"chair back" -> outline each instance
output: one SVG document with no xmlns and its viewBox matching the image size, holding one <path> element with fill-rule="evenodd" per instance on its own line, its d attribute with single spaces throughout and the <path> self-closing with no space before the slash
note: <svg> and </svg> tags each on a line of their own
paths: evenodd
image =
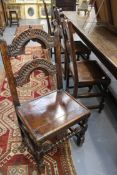
<svg viewBox="0 0 117 175">
<path fill-rule="evenodd" d="M 53 76 L 56 74 L 57 84 L 57 89 L 62 89 L 62 80 L 61 65 L 61 61 L 60 46 L 60 42 L 57 31 L 56 30 L 55 35 L 51 41 L 51 46 L 53 46 L 54 44 L 55 49 L 56 65 L 54 65 L 49 61 L 46 60 L 42 58 L 31 59 L 33 60 L 29 61 L 26 63 L 14 74 L 12 70 L 11 60 L 9 54 L 9 48 L 4 40 L 0 40 L 0 49 L 4 66 L 6 73 L 7 78 L 13 100 L 14 105 L 15 107 L 20 105 L 20 103 L 16 87 L 21 86 L 22 86 L 28 82 L 30 81 L 30 76 L 33 71 L 38 70 L 42 70 L 46 75 Z M 47 40 L 51 37 L 46 33 L 46 35 L 44 35 L 42 40 L 41 41 L 46 45 Z M 35 34 L 35 30 L 33 28 L 31 33 L 34 32 Z M 40 38 L 39 37 L 39 35 L 37 38 L 33 37 L 36 39 Z M 30 38 L 32 38 L 32 35 L 30 35 Z M 20 37 L 21 36 L 18 36 L 18 40 Z M 16 46 L 14 45 L 12 46 L 14 46 L 13 48 Z M 19 46 L 20 48 L 20 45 Z"/>
<path fill-rule="evenodd" d="M 74 33 L 72 25 L 72 23 L 66 19 L 67 20 L 62 20 L 63 37 L 64 41 L 64 45 L 66 52 L 66 60 L 67 58 L 66 62 L 67 66 L 66 65 L 67 69 L 67 73 L 65 74 L 68 74 L 68 71 L 69 65 L 72 67 L 75 80 L 74 78 L 74 80 L 77 84 L 78 80 L 78 73 L 76 61 L 75 47 L 75 43 L 73 37 L 73 33 Z"/>
</svg>

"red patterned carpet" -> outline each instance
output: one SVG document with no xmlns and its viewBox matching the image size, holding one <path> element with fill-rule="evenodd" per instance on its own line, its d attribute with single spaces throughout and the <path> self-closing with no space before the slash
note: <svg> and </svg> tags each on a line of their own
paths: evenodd
<svg viewBox="0 0 117 175">
<path fill-rule="evenodd" d="M 9 88 L 7 83 L 7 79 L 5 79 L 3 84 L 2 86 L 2 90 L 0 98 L 0 175 L 37 175 L 36 163 L 32 156 L 28 151 L 27 147 L 25 147 L 22 143 L 21 135 L 20 134 L 16 116 L 14 110 L 12 103 L 12 99 L 10 95 Z M 60 145 L 60 147 L 55 149 L 50 153 L 44 157 L 44 161 L 46 166 L 45 173 L 44 175 L 75 175 L 74 167 L 73 166 L 72 162 L 70 149 L 69 144 L 68 142 L 64 142 L 66 143 Z M 51 85 L 52 81 L 50 81 L 48 77 L 43 74 L 43 72 L 36 71 L 36 72 L 31 75 L 31 82 L 26 85 L 18 89 L 19 97 L 20 95 L 20 100 L 22 101 L 36 97 L 44 94 L 49 92 L 50 90 Z M 30 48 L 29 48 L 26 55 L 19 56 L 17 59 L 13 59 L 12 62 L 14 72 L 18 70 L 21 65 L 27 60 L 31 59 L 30 50 Z"/>
</svg>

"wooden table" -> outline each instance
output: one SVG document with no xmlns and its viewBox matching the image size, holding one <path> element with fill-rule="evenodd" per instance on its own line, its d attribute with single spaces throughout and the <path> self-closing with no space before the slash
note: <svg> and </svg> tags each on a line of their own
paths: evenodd
<svg viewBox="0 0 117 175">
<path fill-rule="evenodd" d="M 24 31 L 29 29 L 30 27 L 34 29 L 39 29 L 43 30 L 43 25 L 22 25 L 16 28 L 15 37 L 19 35 Z"/>
<path fill-rule="evenodd" d="M 87 21 L 84 26 L 84 21 L 86 21 L 81 18 L 83 17 L 79 17 L 76 12 L 67 11 L 64 11 L 64 15 L 71 21 L 75 30 L 75 31 L 86 44 L 88 45 L 98 58 L 108 69 L 114 76 L 117 80 L 117 34 L 114 33 L 110 31 L 105 27 L 101 25 L 92 24 L 92 23 L 87 20 Z"/>
</svg>

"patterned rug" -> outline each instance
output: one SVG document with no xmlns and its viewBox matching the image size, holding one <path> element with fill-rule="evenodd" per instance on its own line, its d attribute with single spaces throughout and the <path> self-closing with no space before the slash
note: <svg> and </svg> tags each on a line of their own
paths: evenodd
<svg viewBox="0 0 117 175">
<path fill-rule="evenodd" d="M 18 125 L 17 119 L 15 114 L 11 96 L 9 91 L 9 87 L 7 81 L 6 77 L 5 79 L 2 86 L 2 91 L 0 97 L 0 175 L 38 175 L 35 161 L 32 156 L 28 151 L 27 147 L 25 147 L 22 143 L 22 141 Z M 75 175 L 74 167 L 73 166 L 72 162 L 70 149 L 69 144 L 68 142 L 64 142 L 66 143 L 60 145 L 59 148 L 55 148 L 51 153 L 47 154 L 44 158 L 44 162 L 46 166 L 45 173 L 44 175 Z M 49 92 L 53 81 L 50 81 L 49 77 L 44 75 L 45 74 L 41 71 L 36 71 L 36 72 L 32 74 L 30 79 L 31 81 L 22 87 L 17 89 L 20 97 L 21 102 L 22 101 L 36 97 L 44 94 Z M 32 59 L 31 52 L 32 48 L 28 48 L 27 54 L 19 56 L 17 59 L 12 59 L 12 63 L 13 71 L 16 72 L 20 67 L 23 64 L 28 60 Z"/>
</svg>

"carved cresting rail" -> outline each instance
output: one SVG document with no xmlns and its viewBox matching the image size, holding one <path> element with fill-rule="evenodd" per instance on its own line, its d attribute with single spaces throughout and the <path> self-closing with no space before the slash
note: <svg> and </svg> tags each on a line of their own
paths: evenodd
<svg viewBox="0 0 117 175">
<path fill-rule="evenodd" d="M 35 29 L 29 28 L 29 29 L 23 32 L 18 36 L 13 39 L 12 44 L 8 46 L 8 55 L 11 56 L 18 56 L 16 55 L 20 54 L 21 51 L 30 40 L 38 42 L 42 45 L 43 48 L 49 48 L 54 47 L 54 42 L 55 44 L 54 37 L 50 36 L 44 31 L 40 29 Z"/>
<path fill-rule="evenodd" d="M 43 59 L 37 58 L 35 59 L 30 61 L 23 65 L 23 67 L 19 70 L 15 76 L 15 78 L 17 86 L 21 86 L 30 81 L 30 75 L 34 70 L 39 69 L 39 68 L 44 70 L 44 72 L 46 72 L 52 75 L 54 75 L 56 72 L 56 66 L 51 63 L 48 61 Z"/>
</svg>

